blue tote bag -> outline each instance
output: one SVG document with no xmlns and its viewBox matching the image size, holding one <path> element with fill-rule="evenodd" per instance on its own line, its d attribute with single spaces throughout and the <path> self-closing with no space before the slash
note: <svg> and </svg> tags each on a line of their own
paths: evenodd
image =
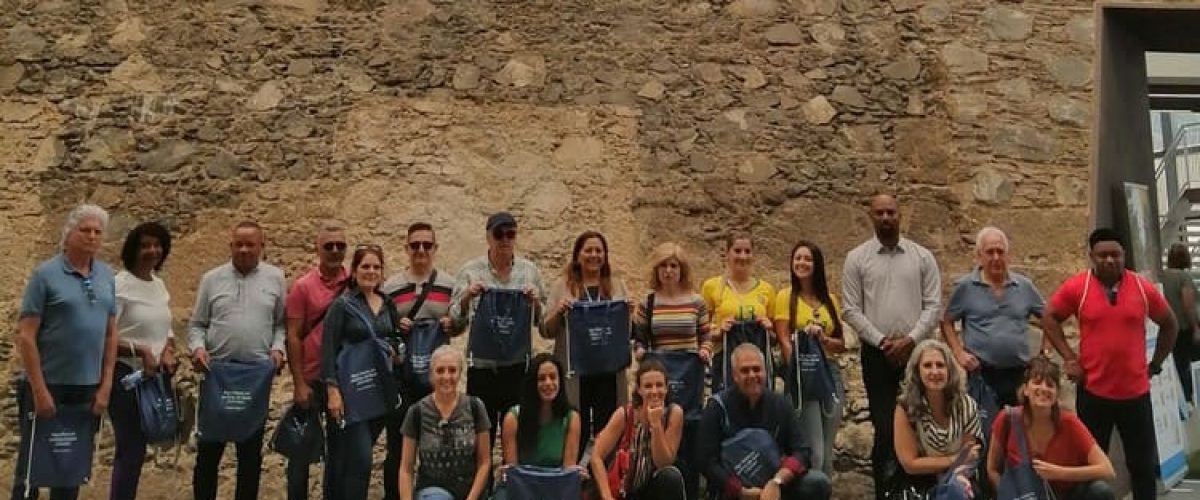
<svg viewBox="0 0 1200 500">
<path fill-rule="evenodd" d="M 645 359 L 656 359 L 666 368 L 669 388 L 670 401 L 679 404 L 684 410 L 686 420 L 699 420 L 702 415 L 703 392 L 704 388 L 704 364 L 698 354 L 693 352 L 673 351 L 651 351 L 645 354 Z"/>
<path fill-rule="evenodd" d="M 33 418 L 30 424 L 27 476 L 24 481 L 27 489 L 43 487 L 56 488 L 76 488 L 90 481 L 91 469 L 98 419 L 93 415 L 89 404 L 58 404 L 55 416 L 49 419 Z"/>
<path fill-rule="evenodd" d="M 304 463 L 317 463 L 321 461 L 324 451 L 324 435 L 321 427 L 320 412 L 318 408 L 305 409 L 297 405 L 292 405 L 287 410 L 275 430 L 270 442 L 271 448 L 292 460 L 298 460 Z"/>
<path fill-rule="evenodd" d="M 357 306 L 346 301 L 346 310 L 357 317 L 366 325 L 370 333 L 370 337 L 356 342 L 343 344 L 338 354 L 336 374 L 338 386 L 345 408 L 343 419 L 346 424 L 352 424 L 373 419 L 383 415 L 395 408 L 398 402 L 398 393 L 392 373 L 391 348 L 375 331 L 373 321 Z"/>
<path fill-rule="evenodd" d="M 805 402 L 815 401 L 824 404 L 830 403 L 837 399 L 837 386 L 828 360 L 818 338 L 803 332 L 793 333 L 793 358 L 790 362 L 792 375 L 785 379 L 785 386 L 787 393 L 799 407 Z"/>
<path fill-rule="evenodd" d="M 764 354 L 766 362 L 766 388 L 773 390 L 775 385 L 774 368 L 772 364 L 772 358 L 769 341 L 769 335 L 766 329 L 758 321 L 749 320 L 745 321 L 735 321 L 728 332 L 723 337 L 723 351 L 721 355 L 724 371 L 723 387 L 729 387 L 732 383 L 732 371 L 731 356 L 734 349 L 743 343 L 751 343 L 757 346 Z"/>
<path fill-rule="evenodd" d="M 478 361 L 500 366 L 510 366 L 527 361 L 531 348 L 532 316 L 532 305 L 523 290 L 489 288 L 481 294 L 471 325 L 468 342 L 468 355 L 471 365 Z"/>
<path fill-rule="evenodd" d="M 722 410 L 722 432 L 725 437 L 721 443 L 721 460 L 723 465 L 735 474 L 743 484 L 760 488 L 766 485 L 779 469 L 783 461 L 774 436 L 764 429 L 751 427 L 744 428 L 730 435 L 732 431 L 726 406 L 720 395 L 716 395 L 711 398 Z"/>
<path fill-rule="evenodd" d="M 165 375 L 160 375 L 141 379 L 134 389 L 141 424 L 141 428 L 148 443 L 162 443 L 176 440 L 179 430 L 180 416 L 172 387 L 166 380 Z"/>
<path fill-rule="evenodd" d="M 513 500 L 553 499 L 570 500 L 577 500 L 581 499 L 582 477 L 578 471 L 559 468 L 554 468 L 526 465 L 514 465 L 507 470 L 505 487 L 508 499 Z"/>
<path fill-rule="evenodd" d="M 241 442 L 250 437 L 261 428 L 267 418 L 274 367 L 269 360 L 251 362 L 219 361 L 210 362 L 208 371 L 201 383 L 197 423 L 197 438 L 212 442 Z"/>
<path fill-rule="evenodd" d="M 429 376 L 430 362 L 433 351 L 449 342 L 449 338 L 442 330 L 440 322 L 435 319 L 414 320 L 408 335 L 407 344 L 407 360 L 402 367 L 405 382 L 413 394 L 423 394 L 432 392 L 432 386 Z"/>
<path fill-rule="evenodd" d="M 1048 485 L 1036 472 L 1033 467 L 1022 420 L 1015 408 L 1010 408 L 1005 412 L 1007 419 L 1006 434 L 1001 441 L 1007 448 L 1008 434 L 1016 433 L 1020 460 L 1015 467 L 1005 467 L 997 484 L 997 500 L 1046 500 L 1050 498 Z M 1007 466 L 1007 458 L 1003 461 Z"/>
<path fill-rule="evenodd" d="M 615 373 L 628 367 L 631 362 L 630 335 L 631 331 L 631 317 L 628 303 L 623 301 L 597 300 L 599 301 L 577 301 L 568 310 L 566 320 L 567 330 L 568 374 L 587 376 Z"/>
</svg>

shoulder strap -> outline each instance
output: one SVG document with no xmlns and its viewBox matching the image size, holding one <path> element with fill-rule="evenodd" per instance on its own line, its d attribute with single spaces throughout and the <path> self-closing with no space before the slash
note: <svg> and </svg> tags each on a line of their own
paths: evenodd
<svg viewBox="0 0 1200 500">
<path fill-rule="evenodd" d="M 356 316 L 358 319 L 364 323 L 373 338 L 378 338 L 378 334 L 375 330 L 375 326 L 369 315 L 361 310 L 357 305 L 353 304 L 350 300 L 339 297 L 340 299 L 345 301 L 346 309 Z M 385 302 L 387 302 L 385 297 Z"/>
<path fill-rule="evenodd" d="M 646 337 L 649 349 L 654 350 L 654 340 L 653 321 L 655 302 L 655 292 L 651 291 L 647 296 L 646 307 L 647 312 L 646 323 Z"/>
<path fill-rule="evenodd" d="M 1032 461 L 1028 446 L 1023 424 L 1020 416 L 1018 416 L 1016 410 L 1010 407 L 1008 413 L 1010 432 L 1015 431 L 1018 435 L 1018 449 L 1020 456 L 1021 464 L 1028 465 Z"/>
<path fill-rule="evenodd" d="M 1131 275 L 1137 285 L 1138 289 L 1143 300 L 1144 308 L 1144 314 L 1149 317 L 1149 309 L 1148 300 L 1142 281 L 1141 277 L 1135 273 L 1131 273 Z"/>
<path fill-rule="evenodd" d="M 436 284 L 437 270 L 434 269 L 425 284 L 422 290 L 414 302 L 406 317 L 410 320 L 414 319 L 426 300 L 432 288 Z"/>
<path fill-rule="evenodd" d="M 636 417 L 632 409 L 632 405 L 627 404 L 624 408 L 625 422 L 624 430 L 620 441 L 618 449 L 623 450 L 628 450 L 634 429 Z"/>
<path fill-rule="evenodd" d="M 322 322 L 331 305 L 334 301 L 330 301 L 309 326 L 309 333 L 311 333 L 311 329 L 316 325 Z M 342 281 L 339 285 L 334 294 L 334 300 L 336 300 L 342 296 L 346 289 L 346 282 Z"/>
<path fill-rule="evenodd" d="M 718 393 L 712 396 L 712 398 L 717 405 L 721 408 L 722 414 L 722 430 L 724 434 L 728 434 L 731 428 L 731 424 L 729 420 L 728 410 L 723 400 Z"/>
<path fill-rule="evenodd" d="M 1082 308 L 1086 299 L 1092 277 L 1091 271 L 1089 270 L 1086 275 L 1084 279 L 1085 281 L 1076 313 L 1077 319 L 1078 320 L 1082 313 Z"/>
<path fill-rule="evenodd" d="M 795 331 L 797 326 L 795 318 L 797 307 L 797 292 L 795 287 L 791 287 L 789 295 L 789 305 L 788 303 L 789 311 L 789 327 L 790 333 Z"/>
</svg>

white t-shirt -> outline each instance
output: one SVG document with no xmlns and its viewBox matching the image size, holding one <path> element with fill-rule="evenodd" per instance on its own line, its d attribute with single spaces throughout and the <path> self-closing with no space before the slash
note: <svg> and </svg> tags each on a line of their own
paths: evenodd
<svg viewBox="0 0 1200 500">
<path fill-rule="evenodd" d="M 117 325 L 119 340 L 123 346 L 128 346 L 128 342 L 149 346 L 157 359 L 173 334 L 171 330 L 172 315 L 168 304 L 170 297 L 163 281 L 155 275 L 151 281 L 143 280 L 124 270 L 116 275 L 115 281 L 117 309 Z M 141 369 L 141 358 L 124 356 L 118 360 L 136 369 Z"/>
</svg>

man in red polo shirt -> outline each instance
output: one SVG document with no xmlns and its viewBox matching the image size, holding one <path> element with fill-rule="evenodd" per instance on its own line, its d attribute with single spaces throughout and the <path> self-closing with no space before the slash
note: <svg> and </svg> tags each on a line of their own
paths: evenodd
<svg viewBox="0 0 1200 500">
<path fill-rule="evenodd" d="M 318 231 L 315 240 L 315 250 L 319 263 L 294 282 L 287 296 L 285 306 L 286 316 L 288 357 L 294 388 L 294 404 L 311 411 L 321 412 L 324 408 L 324 384 L 318 381 L 320 351 L 321 325 L 326 310 L 334 299 L 344 290 L 347 272 L 343 265 L 347 249 L 347 242 L 342 225 L 335 222 L 325 222 Z M 308 497 L 309 463 L 305 460 L 289 460 L 287 471 L 288 500 L 303 500 Z M 324 484 L 327 498 L 331 490 L 330 485 L 335 476 L 331 474 L 327 462 Z"/>
<path fill-rule="evenodd" d="M 1089 254 L 1093 267 L 1067 279 L 1052 296 L 1042 317 L 1042 326 L 1050 341 L 1063 358 L 1068 376 L 1079 382 L 1076 404 L 1077 414 L 1106 453 L 1114 424 L 1122 437 L 1134 500 L 1153 500 L 1156 495 L 1156 444 L 1150 395 L 1150 377 L 1159 373 L 1164 359 L 1171 352 L 1176 337 L 1177 323 L 1164 297 L 1151 282 L 1134 272 L 1126 270 L 1121 235 L 1111 229 L 1101 228 L 1092 232 L 1089 238 Z M 1066 341 L 1060 324 L 1072 316 L 1076 316 L 1080 327 L 1080 351 L 1077 356 Z M 1157 344 L 1151 363 L 1146 364 L 1145 320 L 1148 316 L 1160 327 Z"/>
</svg>

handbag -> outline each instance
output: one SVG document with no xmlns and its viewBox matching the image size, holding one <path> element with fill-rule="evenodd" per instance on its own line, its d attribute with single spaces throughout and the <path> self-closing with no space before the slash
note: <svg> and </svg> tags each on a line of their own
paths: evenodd
<svg viewBox="0 0 1200 500">
<path fill-rule="evenodd" d="M 285 456 L 290 460 L 297 460 L 311 464 L 320 462 L 324 452 L 324 439 L 319 410 L 314 408 L 306 409 L 293 404 L 286 411 L 276 428 L 270 442 L 271 449 Z"/>
<path fill-rule="evenodd" d="M 628 475 L 632 472 L 632 455 L 629 449 L 632 438 L 636 417 L 630 404 L 625 406 L 625 427 L 618 445 L 610 462 L 606 465 L 609 490 L 616 499 L 621 500 L 626 497 L 625 487 Z"/>
<path fill-rule="evenodd" d="M 93 415 L 89 404 L 61 404 L 57 405 L 55 417 L 43 420 L 30 413 L 30 428 L 28 444 L 28 461 L 25 481 L 27 498 L 30 489 L 39 487 L 62 488 L 75 488 L 87 483 L 90 479 L 96 432 L 99 420 Z"/>
<path fill-rule="evenodd" d="M 765 429 L 752 427 L 743 428 L 731 436 L 732 427 L 729 421 L 728 410 L 720 394 L 712 396 L 713 401 L 722 409 L 723 414 L 721 426 L 724 438 L 721 443 L 721 462 L 726 468 L 734 473 L 743 484 L 760 488 L 766 485 L 778 470 L 783 461 L 774 436 Z"/>
<path fill-rule="evenodd" d="M 571 306 L 566 317 L 567 332 L 566 337 L 568 356 L 567 371 L 568 375 L 589 376 L 615 373 L 629 366 L 631 362 L 630 337 L 631 329 L 631 317 L 628 303 L 624 301 L 596 300 L 598 301 L 578 301 Z"/>
<path fill-rule="evenodd" d="M 140 421 L 140 425 L 147 442 L 152 444 L 168 442 L 176 440 L 179 430 L 180 416 L 174 393 L 170 385 L 165 380 L 166 375 L 160 375 L 151 377 L 142 377 L 134 389 Z"/>
<path fill-rule="evenodd" d="M 392 375 L 391 346 L 375 332 L 374 323 L 367 314 L 347 300 L 345 303 L 346 309 L 366 325 L 370 334 L 369 338 L 343 346 L 337 357 L 337 373 L 338 389 L 344 401 L 345 409 L 343 419 L 345 424 L 352 424 L 373 419 L 383 415 L 395 408 L 399 402 L 397 389 Z"/>
<path fill-rule="evenodd" d="M 1022 420 L 1015 408 L 1010 407 L 1005 411 L 1008 423 L 1002 442 L 1006 449 L 1010 433 L 1017 433 L 1017 444 L 1020 457 L 1019 461 L 1014 467 L 1007 467 L 1007 459 L 1001 462 L 1005 466 L 997 485 L 997 500 L 1050 500 L 1050 489 L 1044 480 L 1036 472 L 1033 468 L 1030 454 Z"/>
<path fill-rule="evenodd" d="M 210 362 L 208 371 L 200 385 L 200 392 L 197 423 L 197 438 L 211 442 L 242 442 L 261 429 L 267 418 L 269 407 L 271 386 L 275 370 L 273 363 L 267 360 L 250 362 L 222 361 Z"/>
</svg>

